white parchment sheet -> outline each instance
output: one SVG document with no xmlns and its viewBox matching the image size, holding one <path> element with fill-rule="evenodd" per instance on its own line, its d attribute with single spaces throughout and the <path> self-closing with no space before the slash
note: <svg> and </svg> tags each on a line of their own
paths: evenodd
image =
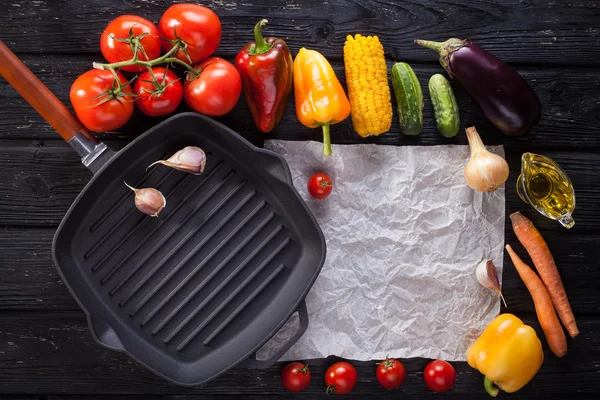
<svg viewBox="0 0 600 400">
<path fill-rule="evenodd" d="M 322 143 L 274 140 L 265 142 L 265 147 L 282 155 L 289 164 L 296 188 L 306 201 L 319 222 L 327 243 L 327 257 L 321 273 L 306 298 L 309 315 L 309 329 L 282 359 L 287 360 L 321 358 L 333 355 L 356 360 L 382 359 L 387 356 L 439 358 L 451 361 L 465 361 L 467 348 L 501 309 L 498 295 L 480 286 L 475 277 L 475 267 L 483 259 L 493 259 L 501 279 L 503 260 L 505 201 L 504 186 L 492 193 L 477 193 L 466 186 L 463 171 L 469 156 L 469 146 L 444 145 L 438 146 L 333 145 L 333 156 L 322 156 Z M 309 178 L 314 172 L 325 172 L 333 178 L 333 192 L 326 200 L 314 200 L 308 195 L 306 186 Z M 263 359 L 294 333 L 297 323 L 296 315 L 256 355 Z M 499 146 L 488 149 L 504 156 L 503 148 Z"/>
</svg>

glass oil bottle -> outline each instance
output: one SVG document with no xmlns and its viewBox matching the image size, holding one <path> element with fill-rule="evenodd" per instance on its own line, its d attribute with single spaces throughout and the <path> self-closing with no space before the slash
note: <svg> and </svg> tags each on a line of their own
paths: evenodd
<svg viewBox="0 0 600 400">
<path fill-rule="evenodd" d="M 517 193 L 522 200 L 532 206 L 540 213 L 549 218 L 559 221 L 564 227 L 569 228 L 573 227 L 575 222 L 572 216 L 575 206 L 575 195 L 573 186 L 569 178 L 556 162 L 547 157 L 531 153 L 523 153 L 521 160 L 521 173 L 517 180 Z"/>
</svg>

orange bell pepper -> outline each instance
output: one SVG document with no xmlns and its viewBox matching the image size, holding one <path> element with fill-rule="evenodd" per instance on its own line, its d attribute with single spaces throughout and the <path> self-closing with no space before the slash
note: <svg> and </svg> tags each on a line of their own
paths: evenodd
<svg viewBox="0 0 600 400">
<path fill-rule="evenodd" d="M 342 121 L 350 115 L 350 104 L 345 92 L 330 64 L 323 55 L 316 51 L 301 48 L 294 60 L 293 67 L 293 75 L 296 111 L 297 117 L 302 124 L 310 128 L 323 127 L 323 142 L 324 148 L 323 152 L 326 156 L 331 154 L 331 148 L 329 126 Z"/>
</svg>

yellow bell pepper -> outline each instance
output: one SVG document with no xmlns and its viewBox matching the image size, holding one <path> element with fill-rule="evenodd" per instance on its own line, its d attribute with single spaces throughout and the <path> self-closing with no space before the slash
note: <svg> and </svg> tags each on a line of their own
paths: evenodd
<svg viewBox="0 0 600 400">
<path fill-rule="evenodd" d="M 316 51 L 301 47 L 293 63 L 293 77 L 295 97 L 296 113 L 299 120 L 303 125 L 311 128 L 322 127 L 323 137 L 324 155 L 331 155 L 330 132 L 329 126 L 342 121 L 350 115 L 350 103 L 331 65 L 323 55 Z"/>
<path fill-rule="evenodd" d="M 517 391 L 529 382 L 538 372 L 542 364 L 544 357 L 541 343 L 534 329 L 524 323 L 514 315 L 506 313 L 498 316 L 488 325 L 480 336 L 468 350 L 467 355 L 467 361 L 470 366 L 478 370 L 484 375 L 484 387 L 491 396 L 496 397 L 499 391 L 494 384 L 504 391 L 510 393 Z"/>
</svg>

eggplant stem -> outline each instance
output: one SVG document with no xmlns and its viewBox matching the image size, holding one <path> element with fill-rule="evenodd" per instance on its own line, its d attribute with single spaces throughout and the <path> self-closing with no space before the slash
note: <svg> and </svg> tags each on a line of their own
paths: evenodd
<svg viewBox="0 0 600 400">
<path fill-rule="evenodd" d="M 439 53 L 440 53 L 444 44 L 444 42 L 439 42 L 423 40 L 414 40 L 414 43 L 420 46 L 431 49 Z"/>
</svg>

